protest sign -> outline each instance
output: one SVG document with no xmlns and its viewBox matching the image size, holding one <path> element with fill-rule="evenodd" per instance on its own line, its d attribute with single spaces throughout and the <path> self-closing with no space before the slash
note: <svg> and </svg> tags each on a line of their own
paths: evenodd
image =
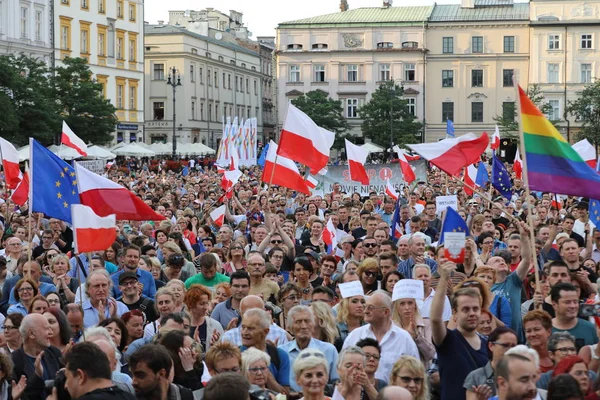
<svg viewBox="0 0 600 400">
<path fill-rule="evenodd" d="M 447 259 L 456 263 L 463 263 L 465 256 L 465 245 L 466 239 L 465 232 L 444 232 L 444 254 Z"/>
<path fill-rule="evenodd" d="M 448 196 L 437 196 L 436 199 L 436 211 L 438 215 L 441 215 L 448 207 L 452 208 L 457 211 L 458 211 L 458 200 L 456 195 L 452 195 Z"/>
<path fill-rule="evenodd" d="M 83 160 L 81 161 L 77 161 L 78 164 L 82 166 L 88 170 L 100 175 L 104 174 L 105 167 L 107 162 L 106 160 Z"/>
<path fill-rule="evenodd" d="M 423 300 L 424 296 L 424 290 L 423 281 L 414 279 L 402 279 L 395 284 L 393 290 L 392 301 L 406 298 L 418 300 Z"/>
<path fill-rule="evenodd" d="M 364 295 L 364 290 L 360 281 L 351 281 L 353 282 L 343 283 L 339 284 L 338 288 L 339 287 L 342 298 L 346 298 L 355 296 Z"/>
</svg>

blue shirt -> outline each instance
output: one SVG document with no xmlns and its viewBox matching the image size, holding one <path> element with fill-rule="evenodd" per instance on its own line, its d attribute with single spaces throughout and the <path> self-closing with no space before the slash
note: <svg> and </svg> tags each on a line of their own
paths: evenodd
<svg viewBox="0 0 600 400">
<path fill-rule="evenodd" d="M 411 257 L 406 260 L 400 262 L 398 267 L 398 271 L 403 274 L 405 279 L 412 279 L 412 270 L 415 264 L 414 259 Z M 428 258 L 424 258 L 424 262 L 430 267 L 432 276 L 437 270 L 437 262 L 432 259 Z"/>
<path fill-rule="evenodd" d="M 520 309 L 521 305 L 521 294 L 523 281 L 519 277 L 516 272 L 511 272 L 503 283 L 495 283 L 490 290 L 497 296 L 501 296 L 508 300 L 511 308 L 512 316 L 511 328 L 517 333 L 518 337 L 519 343 L 525 343 L 525 338 L 523 333 L 521 313 Z"/>
<path fill-rule="evenodd" d="M 143 284 L 143 289 L 142 294 L 154 300 L 156 293 L 156 288 L 155 281 L 151 273 L 147 271 L 137 268 L 135 273 L 138 278 L 139 282 Z M 113 297 L 117 298 L 121 296 L 122 294 L 118 287 L 119 282 L 119 276 L 124 272 L 129 270 L 125 268 L 111 275 L 111 278 L 113 282 Z"/>
<path fill-rule="evenodd" d="M 89 298 L 83 302 L 82 307 L 84 312 L 83 321 L 84 328 L 87 328 L 95 326 L 99 323 L 99 317 L 98 310 L 93 307 Z M 121 317 L 125 313 L 129 311 L 128 307 L 123 303 L 117 301 L 116 303 L 117 305 L 116 316 Z M 105 318 L 111 318 L 110 310 L 107 305 L 105 308 Z"/>
<path fill-rule="evenodd" d="M 282 386 L 290 386 L 290 379 L 291 369 L 290 360 L 287 352 L 280 348 L 276 348 L 279 358 L 279 367 L 275 366 L 272 359 L 269 366 L 269 370 L 278 383 Z M 239 349 L 243 352 L 248 348 L 242 345 Z"/>
<path fill-rule="evenodd" d="M 337 371 L 338 353 L 336 349 L 332 344 L 312 338 L 306 348 L 316 349 L 323 352 L 329 365 L 329 382 L 330 382 L 340 379 Z M 279 346 L 278 348 L 284 350 L 288 355 L 291 366 L 301 351 L 298 347 L 296 340 Z M 289 380 L 293 391 L 301 392 L 301 388 L 297 383 L 292 369 L 290 371 L 290 375 Z"/>
<path fill-rule="evenodd" d="M 7 315 L 9 314 L 16 313 L 24 315 L 22 316 L 27 316 L 28 314 L 28 310 L 22 303 L 18 302 L 18 303 L 12 305 L 8 308 Z"/>
<path fill-rule="evenodd" d="M 79 266 L 76 257 L 72 257 L 70 260 L 70 265 L 71 267 L 68 273 L 69 277 L 79 278 L 78 274 L 81 275 L 80 282 L 85 282 L 86 278 L 85 274 L 89 274 L 89 262 L 85 254 L 80 254 L 79 256 L 85 271 L 84 275 L 80 268 L 79 272 L 78 270 Z M 105 268 L 108 273 L 112 274 L 118 270 L 117 266 L 110 262 L 105 261 Z"/>
<path fill-rule="evenodd" d="M 2 300 L 0 301 L 0 305 L 4 305 L 8 304 L 10 299 L 10 295 L 12 292 L 14 287 L 19 280 L 24 277 L 21 275 L 16 275 L 6 280 L 2 288 Z M 52 280 L 49 276 L 42 275 L 40 278 L 40 282 L 44 282 L 48 283 L 53 284 Z"/>
<path fill-rule="evenodd" d="M 41 280 L 38 284 L 38 289 L 41 294 L 45 296 L 50 292 L 58 292 L 58 291 L 54 284 L 51 283 L 41 282 Z M 10 294 L 9 303 L 11 305 L 17 304 L 19 302 L 15 299 L 14 294 L 14 287 L 13 287 Z"/>
</svg>

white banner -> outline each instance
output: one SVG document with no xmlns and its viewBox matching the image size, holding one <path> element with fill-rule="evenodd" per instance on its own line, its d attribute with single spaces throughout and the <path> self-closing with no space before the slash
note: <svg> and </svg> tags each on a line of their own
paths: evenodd
<svg viewBox="0 0 600 400">
<path fill-rule="evenodd" d="M 80 161 L 77 161 L 78 164 L 91 171 L 99 175 L 103 175 L 104 173 L 105 167 L 107 163 L 107 160 L 84 160 Z"/>
</svg>

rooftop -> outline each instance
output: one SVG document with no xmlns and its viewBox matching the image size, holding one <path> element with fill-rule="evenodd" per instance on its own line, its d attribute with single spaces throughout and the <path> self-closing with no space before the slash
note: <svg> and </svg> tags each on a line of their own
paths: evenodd
<svg viewBox="0 0 600 400">
<path fill-rule="evenodd" d="M 514 21 L 521 20 L 528 21 L 530 17 L 529 14 L 529 3 L 517 3 L 513 4 L 496 0 L 477 0 L 475 8 L 463 8 L 460 4 L 452 5 L 436 5 L 429 19 L 429 22 L 466 21 Z"/>
</svg>

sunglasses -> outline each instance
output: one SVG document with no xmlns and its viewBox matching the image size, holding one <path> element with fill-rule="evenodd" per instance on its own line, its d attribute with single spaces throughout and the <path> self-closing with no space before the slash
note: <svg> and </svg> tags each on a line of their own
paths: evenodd
<svg viewBox="0 0 600 400">
<path fill-rule="evenodd" d="M 363 243 L 363 246 L 369 248 L 373 248 L 378 246 L 377 243 Z"/>
<path fill-rule="evenodd" d="M 281 240 L 271 240 L 271 242 L 269 243 L 274 244 L 281 244 L 284 242 Z"/>
<path fill-rule="evenodd" d="M 368 271 L 364 272 L 364 275 L 368 277 L 373 277 L 377 276 L 377 272 L 371 271 Z"/>
<path fill-rule="evenodd" d="M 461 287 L 464 288 L 468 287 L 473 286 L 479 287 L 479 283 L 475 281 L 467 281 L 462 283 Z"/>
</svg>

